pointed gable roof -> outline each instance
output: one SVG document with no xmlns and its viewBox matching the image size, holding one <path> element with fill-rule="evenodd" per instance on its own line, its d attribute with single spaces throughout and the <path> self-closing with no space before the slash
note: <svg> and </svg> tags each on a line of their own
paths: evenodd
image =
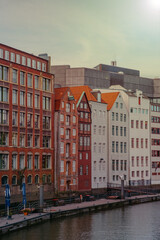
<svg viewBox="0 0 160 240">
<path fill-rule="evenodd" d="M 96 98 L 93 96 L 91 92 L 92 90 L 90 87 L 86 86 L 78 86 L 74 87 L 70 87 L 70 89 L 76 101 L 77 104 L 83 92 L 85 92 L 87 97 L 88 101 L 95 101 L 97 102 Z"/>
<path fill-rule="evenodd" d="M 55 93 L 55 110 L 59 110 L 61 101 L 63 98 L 65 94 L 69 89 L 68 87 L 64 87 L 62 88 L 56 88 L 54 89 Z"/>
<path fill-rule="evenodd" d="M 117 97 L 119 94 L 119 92 L 114 92 L 110 93 L 102 93 L 102 98 L 108 105 L 107 106 L 107 110 L 110 110 L 115 102 L 117 98 Z"/>
</svg>

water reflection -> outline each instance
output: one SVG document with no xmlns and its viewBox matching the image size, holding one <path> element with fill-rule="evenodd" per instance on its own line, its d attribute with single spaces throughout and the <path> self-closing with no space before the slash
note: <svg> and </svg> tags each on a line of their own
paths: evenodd
<svg viewBox="0 0 160 240">
<path fill-rule="evenodd" d="M 153 240 L 160 240 L 159 224 L 160 214 L 159 212 L 160 202 L 155 202 L 153 203 L 141 204 L 118 209 L 90 214 L 86 214 L 79 216 L 71 217 L 54 221 L 47 222 L 30 228 L 11 233 L 0 238 L 2 240 L 43 240 L 107 240 Z"/>
</svg>

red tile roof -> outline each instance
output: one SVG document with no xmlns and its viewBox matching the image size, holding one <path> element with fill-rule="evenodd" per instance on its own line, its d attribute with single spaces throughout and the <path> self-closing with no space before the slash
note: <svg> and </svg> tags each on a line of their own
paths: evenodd
<svg viewBox="0 0 160 240">
<path fill-rule="evenodd" d="M 93 93 L 91 93 L 92 89 L 87 86 L 78 86 L 74 87 L 70 87 L 70 89 L 76 101 L 76 104 L 84 91 L 85 92 L 87 97 L 88 101 L 97 101 L 95 97 L 91 94 Z"/>
<path fill-rule="evenodd" d="M 108 105 L 107 106 L 107 110 L 110 110 L 112 107 L 117 98 L 117 97 L 119 94 L 119 92 L 114 92 L 110 93 L 102 93 L 102 98 Z"/>
<path fill-rule="evenodd" d="M 57 88 L 53 89 L 55 90 L 55 100 L 61 100 L 64 95 L 69 88 L 68 87 L 64 87 L 62 88 Z"/>
</svg>

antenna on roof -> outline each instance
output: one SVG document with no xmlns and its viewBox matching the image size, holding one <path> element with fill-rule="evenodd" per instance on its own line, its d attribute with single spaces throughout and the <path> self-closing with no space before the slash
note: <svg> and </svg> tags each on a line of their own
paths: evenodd
<svg viewBox="0 0 160 240">
<path fill-rule="evenodd" d="M 113 66 L 117 66 L 117 61 L 115 60 L 113 61 L 111 61 L 111 65 Z"/>
</svg>

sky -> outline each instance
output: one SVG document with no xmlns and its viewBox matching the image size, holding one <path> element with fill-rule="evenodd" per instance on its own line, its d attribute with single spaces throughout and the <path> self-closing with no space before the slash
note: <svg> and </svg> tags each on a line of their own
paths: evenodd
<svg viewBox="0 0 160 240">
<path fill-rule="evenodd" d="M 92 68 L 100 64 L 110 64 L 112 60 L 117 61 L 117 66 L 140 70 L 141 76 L 153 78 L 160 77 L 160 0 L 69 0 L 0 0 L 0 42 L 15 48 L 37 55 L 40 53 L 48 53 L 52 60 L 52 65 L 69 65 L 72 67 L 85 67 Z"/>
</svg>

